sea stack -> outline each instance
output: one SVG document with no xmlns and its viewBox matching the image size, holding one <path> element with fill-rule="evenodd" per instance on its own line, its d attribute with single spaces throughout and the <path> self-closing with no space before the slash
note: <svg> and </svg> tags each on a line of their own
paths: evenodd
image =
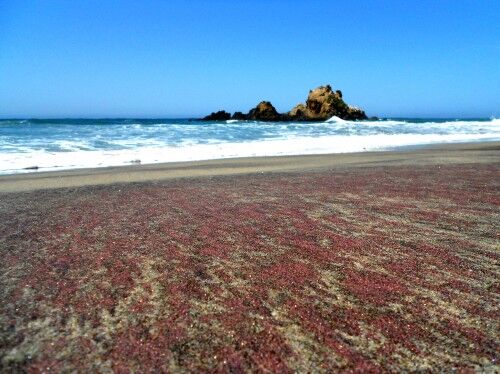
<svg viewBox="0 0 500 374">
<path fill-rule="evenodd" d="M 368 118 L 363 110 L 345 103 L 340 90 L 333 90 L 330 85 L 326 85 L 310 90 L 305 104 L 301 103 L 297 105 L 287 113 L 282 114 L 278 113 L 274 106 L 268 101 L 261 101 L 256 107 L 252 109 L 246 114 L 239 112 L 235 112 L 232 116 L 227 112 L 222 110 L 211 114 L 202 119 L 216 121 L 232 119 L 237 120 L 248 120 L 269 121 L 273 122 L 282 121 L 325 121 L 335 116 L 345 120 L 362 120 Z"/>
<path fill-rule="evenodd" d="M 251 109 L 246 117 L 250 120 L 269 121 L 282 121 L 282 115 L 280 115 L 272 104 L 268 101 L 261 101 L 255 108 Z"/>
<path fill-rule="evenodd" d="M 310 91 L 307 99 L 305 105 L 301 103 L 294 107 L 288 114 L 289 120 L 310 121 L 324 121 L 334 116 L 347 120 L 357 120 L 366 119 L 367 117 L 364 111 L 358 108 L 350 106 L 343 101 L 342 96 L 342 92 L 339 90 L 334 91 L 330 85 L 322 86 Z"/>
<path fill-rule="evenodd" d="M 213 112 L 209 115 L 203 118 L 202 120 L 213 121 L 222 121 L 231 119 L 231 114 L 223 110 L 219 110 L 221 111 Z"/>
</svg>

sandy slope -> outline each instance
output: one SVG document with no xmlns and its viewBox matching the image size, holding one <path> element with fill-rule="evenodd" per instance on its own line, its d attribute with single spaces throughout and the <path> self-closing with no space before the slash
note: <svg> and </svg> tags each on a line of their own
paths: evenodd
<svg viewBox="0 0 500 374">
<path fill-rule="evenodd" d="M 499 291 L 500 169 L 498 145 L 492 144 L 398 153 L 241 160 L 188 164 L 44 174 L 0 178 L 4 190 L 83 185 L 79 187 L 0 193 L 0 372 L 112 372 L 208 372 L 329 372 L 343 370 L 380 372 L 419 370 L 450 371 L 457 369 L 498 372 Z M 153 179 L 142 183 L 93 184 L 126 180 Z M 258 173 L 265 167 L 273 173 Z"/>
</svg>

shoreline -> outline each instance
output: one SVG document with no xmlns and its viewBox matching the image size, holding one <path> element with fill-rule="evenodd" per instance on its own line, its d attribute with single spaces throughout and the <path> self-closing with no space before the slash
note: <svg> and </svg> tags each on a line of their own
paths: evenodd
<svg viewBox="0 0 500 374">
<path fill-rule="evenodd" d="M 186 178 L 207 177 L 261 173 L 320 171 L 336 168 L 400 165 L 419 165 L 473 163 L 493 163 L 500 162 L 500 140 L 491 142 L 479 142 L 430 145 L 415 147 L 409 147 L 403 150 L 309 155 L 278 156 L 233 158 L 209 160 L 105 167 L 101 168 L 73 169 L 57 171 L 45 171 L 20 174 L 0 175 L 0 193 L 19 192 L 47 189 L 75 187 L 121 183 L 146 182 Z"/>
</svg>

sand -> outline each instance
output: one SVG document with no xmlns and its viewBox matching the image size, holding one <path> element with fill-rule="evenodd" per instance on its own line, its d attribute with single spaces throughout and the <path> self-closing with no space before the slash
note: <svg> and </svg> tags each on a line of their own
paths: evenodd
<svg viewBox="0 0 500 374">
<path fill-rule="evenodd" d="M 0 372 L 310 372 L 459 371 L 500 372 L 498 363 L 500 227 L 500 149 L 498 143 L 443 146 L 400 152 L 245 159 L 29 174 L 0 177 L 0 351 Z"/>
<path fill-rule="evenodd" d="M 85 169 L 51 172 L 37 172 L 4 176 L 0 176 L 0 192 L 10 192 L 94 185 L 103 185 L 116 183 L 158 181 L 181 178 L 219 176 L 257 173 L 280 172 L 319 171 L 335 168 L 380 166 L 389 165 L 419 165 L 473 163 L 491 163 L 500 161 L 500 142 L 485 142 L 429 146 L 401 151 L 314 155 L 226 159 L 192 162 L 184 162 Z"/>
</svg>

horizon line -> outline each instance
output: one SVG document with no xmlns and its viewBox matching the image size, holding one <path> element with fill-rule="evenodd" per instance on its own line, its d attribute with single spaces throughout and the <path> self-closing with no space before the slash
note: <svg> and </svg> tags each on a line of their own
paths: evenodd
<svg viewBox="0 0 500 374">
<path fill-rule="evenodd" d="M 0 121 L 9 120 L 126 120 L 130 119 L 141 120 L 154 120 L 158 119 L 179 120 L 201 120 L 202 118 L 194 116 L 151 116 L 147 117 L 139 116 L 91 116 L 87 117 L 83 116 L 59 116 L 35 117 L 31 116 L 27 117 L 4 117 L 0 115 Z M 374 116 L 378 119 L 455 119 L 459 120 L 474 119 L 491 119 L 489 120 L 498 119 L 494 114 L 489 116 L 412 116 Z M 298 123 L 302 121 L 294 121 Z"/>
</svg>

